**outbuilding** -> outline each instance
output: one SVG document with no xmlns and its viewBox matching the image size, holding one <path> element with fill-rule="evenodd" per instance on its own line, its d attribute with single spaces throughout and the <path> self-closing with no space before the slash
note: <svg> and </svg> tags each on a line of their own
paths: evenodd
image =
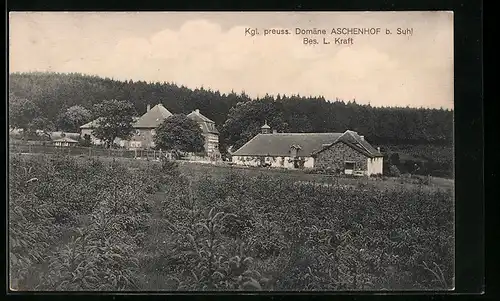
<svg viewBox="0 0 500 301">
<path fill-rule="evenodd" d="M 56 146 L 67 147 L 74 146 L 79 142 L 76 140 L 72 139 L 68 137 L 64 137 L 54 140 L 53 141 L 54 145 Z"/>
<path fill-rule="evenodd" d="M 343 133 L 282 133 L 272 132 L 267 122 L 262 128 L 262 132 L 254 137 L 244 145 L 232 154 L 232 162 L 237 165 L 248 166 L 261 166 L 278 167 L 292 169 L 328 169 L 341 174 L 368 175 L 383 174 L 383 155 L 355 131 L 348 130 Z"/>
</svg>

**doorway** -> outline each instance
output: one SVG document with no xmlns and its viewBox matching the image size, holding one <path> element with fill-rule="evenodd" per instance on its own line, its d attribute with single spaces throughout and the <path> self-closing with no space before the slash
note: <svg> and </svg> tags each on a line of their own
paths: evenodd
<svg viewBox="0 0 500 301">
<path fill-rule="evenodd" d="M 303 169 L 304 167 L 304 159 L 300 158 L 295 158 L 294 161 L 294 168 L 297 169 Z"/>
</svg>

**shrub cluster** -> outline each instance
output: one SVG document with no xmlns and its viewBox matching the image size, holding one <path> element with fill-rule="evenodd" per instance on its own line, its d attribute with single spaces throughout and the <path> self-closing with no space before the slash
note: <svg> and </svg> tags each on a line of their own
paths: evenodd
<svg viewBox="0 0 500 301">
<path fill-rule="evenodd" d="M 401 289 L 450 289 L 453 285 L 454 265 L 453 191 L 423 186 L 425 178 L 411 178 L 420 185 L 401 185 L 394 189 L 381 189 L 363 179 L 356 185 L 309 185 L 297 183 L 282 175 L 251 174 L 239 169 L 229 169 L 224 173 L 196 173 L 185 176 L 175 162 L 165 161 L 160 164 L 145 164 L 133 168 L 122 163 L 48 156 L 32 157 L 14 156 L 10 158 L 9 187 L 9 231 L 11 287 L 21 290 L 256 290 L 358 290 Z"/>
<path fill-rule="evenodd" d="M 194 183 L 186 180 L 183 194 L 176 190 L 165 199 L 162 208 L 165 219 L 169 222 L 173 239 L 169 240 L 171 253 L 163 254 L 168 257 L 180 257 L 179 248 L 190 254 L 178 263 L 178 270 L 171 270 L 167 275 L 175 279 L 176 289 L 243 289 L 237 278 L 251 273 L 254 288 L 284 290 L 449 289 L 453 284 L 453 205 L 451 191 L 423 189 L 419 184 L 410 190 L 398 189 L 384 190 L 368 185 L 362 187 L 297 185 L 278 176 L 270 177 L 263 175 L 251 177 L 235 170 L 222 177 L 203 176 Z M 218 265 L 237 255 L 240 244 L 244 245 L 245 255 L 252 259 L 247 266 L 237 271 L 223 273 Z M 222 218 L 211 224 L 210 218 L 215 216 Z"/>
<path fill-rule="evenodd" d="M 116 290 L 137 288 L 138 264 L 135 252 L 142 244 L 149 225 L 151 207 L 148 198 L 148 192 L 152 192 L 152 188 L 158 188 L 156 180 L 144 172 L 132 173 L 122 165 L 112 162 L 107 164 L 96 160 L 88 160 L 80 161 L 67 157 L 38 156 L 34 157 L 12 156 L 10 160 L 9 185 L 9 231 L 11 287 L 20 290 Z"/>
</svg>

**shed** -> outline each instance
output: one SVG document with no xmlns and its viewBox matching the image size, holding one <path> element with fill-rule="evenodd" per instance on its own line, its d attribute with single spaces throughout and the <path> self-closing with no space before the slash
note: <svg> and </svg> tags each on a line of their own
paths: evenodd
<svg viewBox="0 0 500 301">
<path fill-rule="evenodd" d="M 57 146 L 64 146 L 62 147 L 74 146 L 79 142 L 75 140 L 68 137 L 63 137 L 58 139 L 57 139 L 53 141 L 54 145 Z"/>
</svg>

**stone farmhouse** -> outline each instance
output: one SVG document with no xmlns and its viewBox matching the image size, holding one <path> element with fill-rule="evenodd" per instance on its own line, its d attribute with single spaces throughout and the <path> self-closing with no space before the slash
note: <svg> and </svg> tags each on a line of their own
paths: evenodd
<svg viewBox="0 0 500 301">
<path fill-rule="evenodd" d="M 282 133 L 272 132 L 267 123 L 261 128 L 261 132 L 232 154 L 232 162 L 237 165 L 278 167 L 292 169 L 327 169 L 340 174 L 368 175 L 382 174 L 383 166 L 383 155 L 362 137 L 355 132 L 348 130 L 343 133 Z"/>
<path fill-rule="evenodd" d="M 133 122 L 134 131 L 133 136 L 128 140 L 116 139 L 115 143 L 120 146 L 129 149 L 149 149 L 155 147 L 154 138 L 156 128 L 167 118 L 174 115 L 161 104 L 157 104 L 152 108 L 148 104 L 146 113 L 139 117 L 134 117 L 134 124 Z M 197 122 L 202 130 L 205 141 L 205 150 L 208 156 L 219 154 L 219 133 L 215 126 L 215 122 L 202 115 L 198 109 L 196 110 L 187 115 L 187 117 Z M 92 133 L 99 119 L 97 119 L 81 126 L 81 136 L 89 135 L 93 144 L 99 145 L 104 143 L 95 137 Z"/>
</svg>

